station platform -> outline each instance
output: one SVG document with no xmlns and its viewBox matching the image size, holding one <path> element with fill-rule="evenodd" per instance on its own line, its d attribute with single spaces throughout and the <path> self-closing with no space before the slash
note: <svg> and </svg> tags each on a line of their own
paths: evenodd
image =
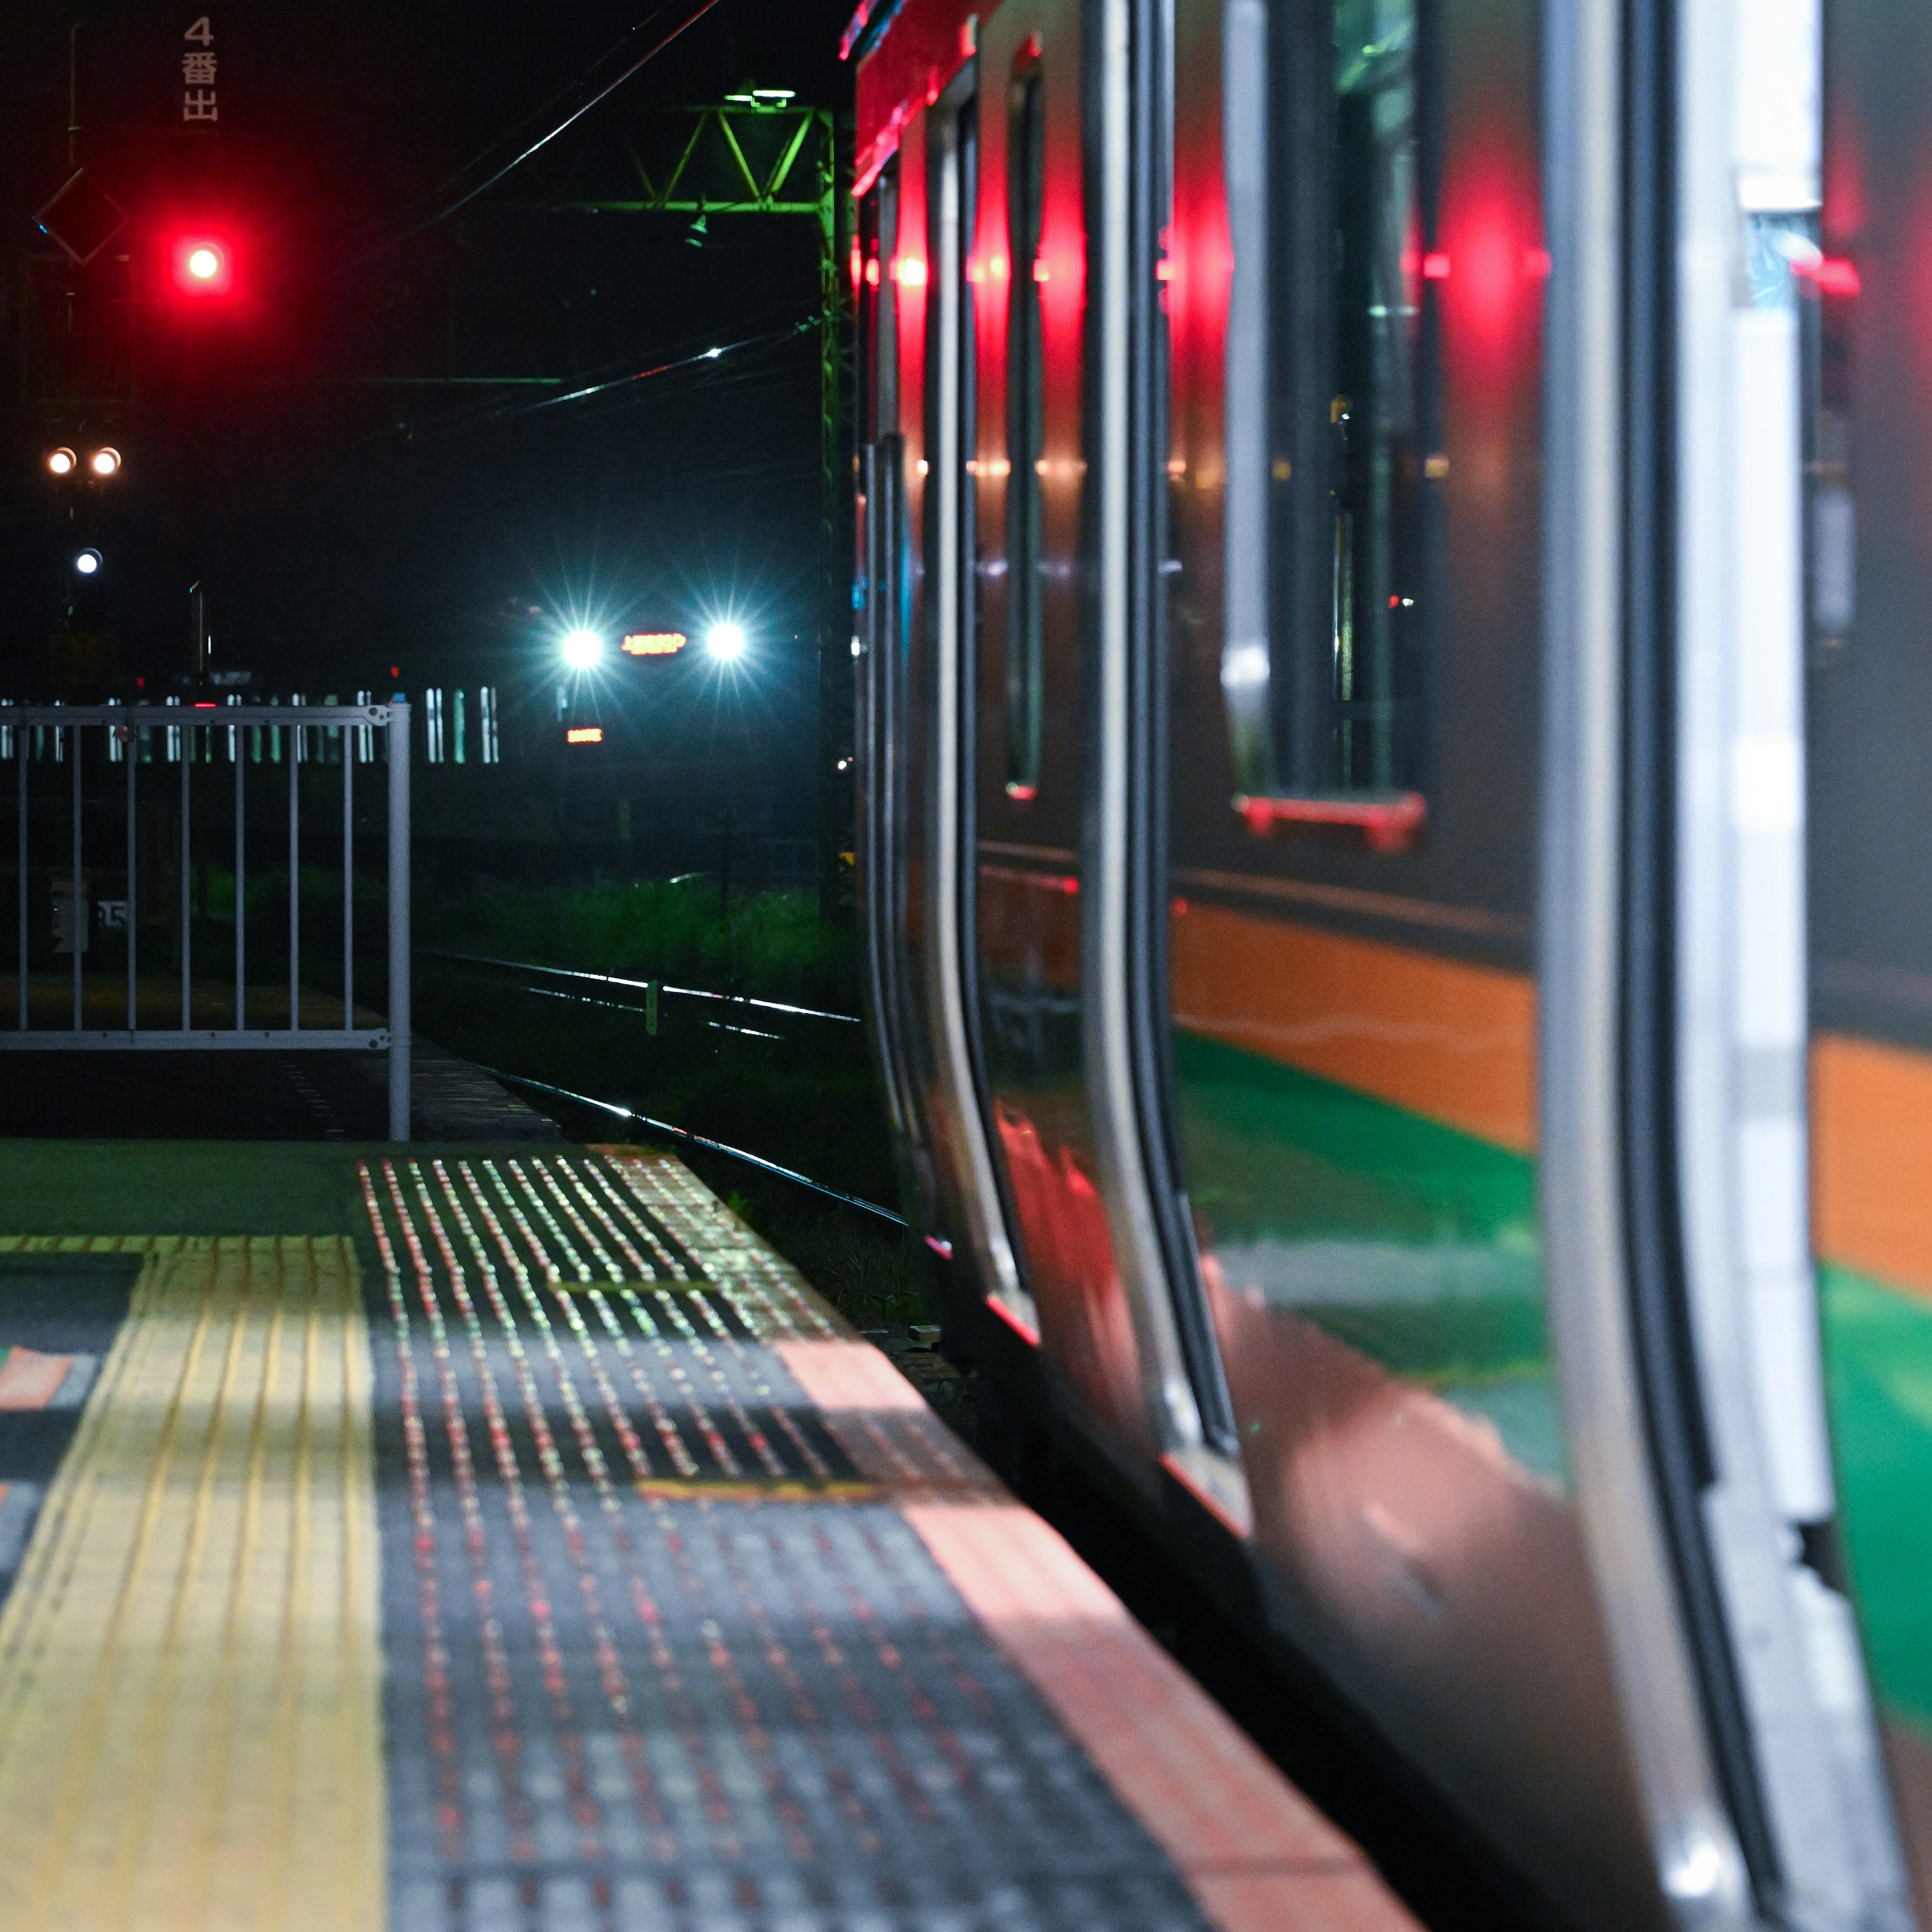
<svg viewBox="0 0 1932 1932">
<path fill-rule="evenodd" d="M 1390 1932 L 1414 1924 L 1370 1866 L 1142 1630 L 1051 1527 L 1016 1502 L 890 1364 L 674 1158 L 637 1148 L 14 1142 L 0 1184 L 0 1922 L 11 1928 L 404 1928 L 416 1932 Z"/>
</svg>

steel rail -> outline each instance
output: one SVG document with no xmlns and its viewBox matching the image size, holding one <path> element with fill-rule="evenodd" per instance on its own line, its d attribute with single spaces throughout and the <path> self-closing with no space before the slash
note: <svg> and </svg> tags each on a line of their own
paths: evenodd
<svg viewBox="0 0 1932 1932">
<path fill-rule="evenodd" d="M 716 1154 L 746 1163 L 902 1228 L 908 1225 L 903 1216 L 883 1205 L 834 1188 L 770 1160 L 650 1116 L 629 1108 L 536 1079 L 486 1066 L 480 1070 L 501 1082 L 554 1096 L 639 1124 Z"/>
<path fill-rule="evenodd" d="M 652 982 L 497 958 L 429 949 L 418 949 L 417 957 L 503 971 L 552 976 L 648 992 Z M 674 986 L 658 981 L 659 995 L 704 999 L 843 1024 L 863 1024 L 860 1017 L 757 998 Z"/>
</svg>

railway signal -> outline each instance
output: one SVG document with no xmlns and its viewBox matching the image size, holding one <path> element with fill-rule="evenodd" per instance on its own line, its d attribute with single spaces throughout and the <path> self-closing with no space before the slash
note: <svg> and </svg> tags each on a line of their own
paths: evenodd
<svg viewBox="0 0 1932 1932">
<path fill-rule="evenodd" d="M 61 447 L 48 452 L 44 460 L 49 472 L 57 477 L 63 477 L 72 473 L 77 466 L 78 459 L 75 452 L 70 448 Z"/>
<path fill-rule="evenodd" d="M 99 572 L 103 566 L 103 558 L 99 550 L 91 547 L 80 550 L 73 560 L 73 567 L 76 574 L 84 578 L 90 578 Z"/>
<path fill-rule="evenodd" d="M 234 268 L 232 249 L 225 238 L 199 230 L 176 236 L 170 250 L 172 282 L 178 292 L 193 299 L 230 297 L 234 292 Z"/>
</svg>

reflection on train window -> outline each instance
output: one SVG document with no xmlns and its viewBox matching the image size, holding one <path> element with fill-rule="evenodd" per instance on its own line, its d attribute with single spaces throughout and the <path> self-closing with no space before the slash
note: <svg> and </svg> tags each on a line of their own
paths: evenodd
<svg viewBox="0 0 1932 1932">
<path fill-rule="evenodd" d="M 1423 532 L 1431 392 L 1427 292 L 1448 265 L 1434 250 L 1419 152 L 1418 0 L 1333 0 L 1328 8 L 1264 9 L 1235 0 L 1228 12 L 1228 208 L 1237 264 L 1228 332 L 1228 544 L 1222 676 L 1235 770 L 1251 817 L 1334 816 L 1411 802 L 1419 775 L 1426 596 Z M 1273 162 L 1264 181 L 1232 151 L 1238 125 Z M 1264 434 L 1247 421 L 1264 387 L 1271 399 Z M 1297 800 L 1324 807 L 1300 814 Z"/>
<path fill-rule="evenodd" d="M 1410 0 L 1340 0 L 1334 10 L 1336 54 L 1334 136 L 1334 394 L 1329 410 L 1332 547 L 1329 570 L 1334 712 L 1330 782 L 1342 791 L 1395 790 L 1412 778 L 1420 624 L 1415 610 L 1422 554 L 1420 526 L 1423 470 L 1418 388 L 1423 278 L 1437 261 L 1423 254 L 1417 182 L 1414 7 Z"/>
<path fill-rule="evenodd" d="M 1007 793 L 1022 800 L 1036 794 L 1040 776 L 1043 642 L 1042 494 L 1039 470 L 1044 448 L 1043 349 L 1039 287 L 1034 269 L 1040 254 L 1044 178 L 1045 139 L 1042 80 L 1035 43 L 1030 43 L 1008 92 L 1009 295 L 1007 380 L 1009 476 L 1006 495 L 1009 575 L 1006 688 L 1008 728 Z"/>
</svg>

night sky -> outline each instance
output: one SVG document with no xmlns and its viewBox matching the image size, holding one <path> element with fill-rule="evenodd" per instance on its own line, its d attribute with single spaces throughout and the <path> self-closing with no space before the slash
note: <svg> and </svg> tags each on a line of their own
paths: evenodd
<svg viewBox="0 0 1932 1932">
<path fill-rule="evenodd" d="M 208 16 L 218 67 L 218 129 L 182 126 L 182 61 L 195 4 L 94 4 L 80 34 L 76 160 L 129 214 L 128 226 L 87 270 L 58 265 L 31 218 L 67 178 L 69 11 L 31 2 L 12 14 L 0 82 L 0 208 L 8 256 L 1 354 L 1 679 L 20 688 L 44 674 L 50 634 L 70 628 L 109 638 L 125 672 L 161 678 L 186 665 L 188 584 L 205 582 L 218 666 L 254 668 L 270 689 L 366 686 L 476 680 L 469 658 L 540 658 L 562 621 L 589 616 L 617 628 L 690 628 L 728 608 L 762 639 L 808 654 L 817 634 L 819 493 L 816 237 L 807 220 L 715 217 L 696 246 L 688 219 L 566 212 L 564 200 L 628 197 L 676 124 L 663 111 L 758 85 L 844 110 L 851 77 L 836 58 L 846 0 L 722 0 L 608 100 L 459 212 L 448 206 L 580 104 L 697 6 L 502 0 L 216 8 Z M 224 304 L 183 305 L 165 278 L 168 242 L 202 223 L 234 242 L 235 292 Z M 45 446 L 94 440 L 119 446 L 126 467 L 110 488 L 56 491 L 40 467 Z M 556 396 L 717 346 L 725 356 L 572 403 Z M 96 542 L 107 563 L 70 617 L 68 559 L 80 542 Z M 501 388 L 446 378 L 536 377 L 561 382 Z"/>
</svg>

